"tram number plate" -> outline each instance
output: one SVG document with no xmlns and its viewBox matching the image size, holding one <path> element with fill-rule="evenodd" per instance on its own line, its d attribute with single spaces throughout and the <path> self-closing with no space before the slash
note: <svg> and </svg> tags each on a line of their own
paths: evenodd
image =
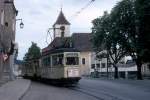
<svg viewBox="0 0 150 100">
<path fill-rule="evenodd" d="M 77 69 L 68 69 L 68 77 L 78 77 L 79 75 L 79 70 Z"/>
</svg>

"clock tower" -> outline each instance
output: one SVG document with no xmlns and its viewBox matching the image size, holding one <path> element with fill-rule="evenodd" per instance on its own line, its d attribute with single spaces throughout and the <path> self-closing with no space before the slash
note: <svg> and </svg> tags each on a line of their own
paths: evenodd
<svg viewBox="0 0 150 100">
<path fill-rule="evenodd" d="M 62 8 L 57 19 L 53 26 L 54 32 L 54 39 L 57 37 L 69 37 L 70 35 L 70 24 L 68 20 L 67 22 L 67 19 L 65 17 L 63 11 L 62 13 Z"/>
</svg>

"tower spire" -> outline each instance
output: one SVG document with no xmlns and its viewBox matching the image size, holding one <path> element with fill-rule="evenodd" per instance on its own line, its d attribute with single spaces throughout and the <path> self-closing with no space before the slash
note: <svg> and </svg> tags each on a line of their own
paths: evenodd
<svg viewBox="0 0 150 100">
<path fill-rule="evenodd" d="M 61 5 L 60 3 L 61 11 L 61 13 L 63 8 L 63 4 L 62 0 L 61 1 Z"/>
<path fill-rule="evenodd" d="M 62 24 L 69 25 L 71 24 L 69 22 L 64 15 L 63 10 L 62 12 L 62 8 L 59 15 L 60 16 L 58 16 L 56 21 L 53 26 L 57 24 L 60 25 L 64 25 Z"/>
</svg>

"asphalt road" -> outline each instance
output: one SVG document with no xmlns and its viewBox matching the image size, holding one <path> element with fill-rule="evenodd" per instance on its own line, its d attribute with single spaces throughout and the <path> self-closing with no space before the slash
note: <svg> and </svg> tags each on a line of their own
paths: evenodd
<svg viewBox="0 0 150 100">
<path fill-rule="evenodd" d="M 32 82 L 30 89 L 27 92 L 23 97 L 22 100 L 149 100 L 150 98 L 150 81 L 144 81 L 126 80 L 102 80 L 96 79 L 98 80 L 92 79 L 82 79 L 76 87 L 60 87 L 49 85 L 44 84 L 40 83 Z"/>
</svg>

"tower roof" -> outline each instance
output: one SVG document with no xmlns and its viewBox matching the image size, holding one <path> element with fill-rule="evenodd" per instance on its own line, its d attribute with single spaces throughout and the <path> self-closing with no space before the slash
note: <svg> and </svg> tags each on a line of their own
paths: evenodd
<svg viewBox="0 0 150 100">
<path fill-rule="evenodd" d="M 63 10 L 61 10 L 59 15 L 55 23 L 54 24 L 54 25 L 59 24 L 63 24 L 70 25 L 69 20 L 68 22 L 64 15 L 62 11 Z"/>
</svg>

